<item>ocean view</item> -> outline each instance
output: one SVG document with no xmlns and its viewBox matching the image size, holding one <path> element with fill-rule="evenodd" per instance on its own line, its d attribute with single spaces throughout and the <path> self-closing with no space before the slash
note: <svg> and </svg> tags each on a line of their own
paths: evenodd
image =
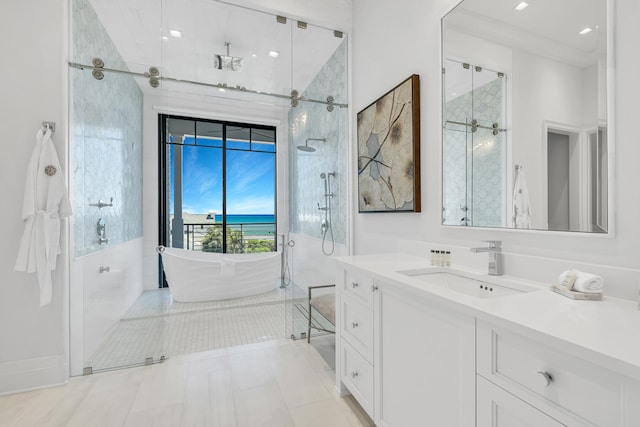
<svg viewBox="0 0 640 427">
<path fill-rule="evenodd" d="M 233 229 L 238 229 L 242 223 L 242 230 L 245 236 L 245 237 L 260 236 L 274 236 L 275 232 L 275 215 L 257 215 L 238 214 L 234 215 L 227 215 L 227 225 Z M 216 215 L 216 224 L 222 224 L 222 215 Z"/>
<path fill-rule="evenodd" d="M 250 223 L 275 223 L 275 215 L 255 215 L 241 214 L 233 215 L 227 214 L 227 224 Z M 216 223 L 222 223 L 222 216 L 218 214 L 216 216 Z"/>
</svg>

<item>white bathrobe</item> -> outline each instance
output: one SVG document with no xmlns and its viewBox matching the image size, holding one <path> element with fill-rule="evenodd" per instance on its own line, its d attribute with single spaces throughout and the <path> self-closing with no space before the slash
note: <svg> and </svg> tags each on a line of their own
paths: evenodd
<svg viewBox="0 0 640 427">
<path fill-rule="evenodd" d="M 516 177 L 514 182 L 512 215 L 514 228 L 527 229 L 531 228 L 531 210 L 528 189 L 524 172 L 521 166 L 516 172 Z"/>
<path fill-rule="evenodd" d="M 15 266 L 16 270 L 31 273 L 36 272 L 40 290 L 40 307 L 49 304 L 52 299 L 52 288 L 51 271 L 56 269 L 57 255 L 61 252 L 60 245 L 60 218 L 68 217 L 72 213 L 64 178 L 56 151 L 51 138 L 51 130 L 43 131 L 42 129 L 37 132 L 36 144 L 27 168 L 27 172 L 23 205 L 22 216 L 25 226 Z"/>
</svg>

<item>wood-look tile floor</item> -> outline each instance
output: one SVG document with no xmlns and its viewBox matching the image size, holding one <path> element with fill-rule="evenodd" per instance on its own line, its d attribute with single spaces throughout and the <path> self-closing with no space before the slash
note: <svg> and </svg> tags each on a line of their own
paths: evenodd
<svg viewBox="0 0 640 427">
<path fill-rule="evenodd" d="M 302 340 L 296 341 L 284 339 L 221 349 L 170 358 L 161 364 L 95 374 L 83 377 L 73 377 L 67 385 L 0 397 L 0 426 L 133 426 L 137 427 L 154 426 L 285 427 L 367 427 L 375 425 L 351 397 L 339 397 L 335 389 L 335 373 L 330 365 L 334 336 L 323 336 L 312 339 L 312 346 Z"/>
</svg>

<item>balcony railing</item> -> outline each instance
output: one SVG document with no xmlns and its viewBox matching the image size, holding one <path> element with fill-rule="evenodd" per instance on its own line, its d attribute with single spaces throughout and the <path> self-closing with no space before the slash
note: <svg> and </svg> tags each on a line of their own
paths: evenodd
<svg viewBox="0 0 640 427">
<path fill-rule="evenodd" d="M 226 239 L 227 247 L 227 253 L 250 253 L 276 251 L 276 223 L 234 223 L 226 225 L 227 231 Z M 223 228 L 222 224 L 200 223 L 192 223 L 188 224 L 184 224 L 184 245 L 185 249 L 197 251 L 218 252 L 223 252 L 223 246 L 222 242 Z"/>
</svg>

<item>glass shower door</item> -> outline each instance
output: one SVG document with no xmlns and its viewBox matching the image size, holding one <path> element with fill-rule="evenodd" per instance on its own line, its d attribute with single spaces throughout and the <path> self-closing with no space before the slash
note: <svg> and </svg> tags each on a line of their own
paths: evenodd
<svg viewBox="0 0 640 427">
<path fill-rule="evenodd" d="M 448 225 L 499 227 L 506 225 L 506 139 L 505 134 L 506 76 L 502 73 L 469 64 L 446 59 L 444 74 L 445 99 L 443 107 L 444 122 L 443 137 L 443 210 L 442 223 Z"/>
<path fill-rule="evenodd" d="M 292 21 L 292 41 L 293 51 L 292 84 L 300 99 L 293 103 L 288 115 L 289 129 L 288 159 L 289 207 L 289 235 L 296 243 L 295 261 L 292 265 L 293 280 L 288 289 L 288 335 L 295 339 L 307 339 L 309 322 L 318 329 L 311 328 L 311 336 L 328 334 L 321 329 L 333 330 L 332 319 L 328 319 L 313 310 L 310 314 L 308 304 L 310 288 L 313 296 L 335 292 L 335 288 L 323 287 L 335 283 L 332 257 L 348 254 L 347 223 L 347 184 L 348 122 L 347 53 L 348 43 L 347 34 L 312 25 L 299 25 Z"/>
<path fill-rule="evenodd" d="M 126 35 L 113 33 L 114 15 L 108 1 L 72 0 L 71 5 L 70 123 L 72 128 L 70 138 L 71 154 L 70 165 L 74 207 L 73 228 L 73 252 L 70 301 L 71 319 L 71 342 L 73 355 L 82 355 L 72 362 L 72 372 L 90 373 L 157 362 L 163 358 L 164 324 L 156 319 L 142 318 L 137 303 L 144 294 L 144 260 L 141 245 L 144 227 L 143 190 L 143 152 L 144 92 L 128 66 L 121 42 Z M 148 47 L 149 54 L 160 49 L 160 23 L 156 12 L 160 13 L 160 1 L 150 2 L 147 26 L 157 29 L 157 37 Z M 121 22 L 114 22 L 118 28 L 123 28 Z"/>
</svg>

